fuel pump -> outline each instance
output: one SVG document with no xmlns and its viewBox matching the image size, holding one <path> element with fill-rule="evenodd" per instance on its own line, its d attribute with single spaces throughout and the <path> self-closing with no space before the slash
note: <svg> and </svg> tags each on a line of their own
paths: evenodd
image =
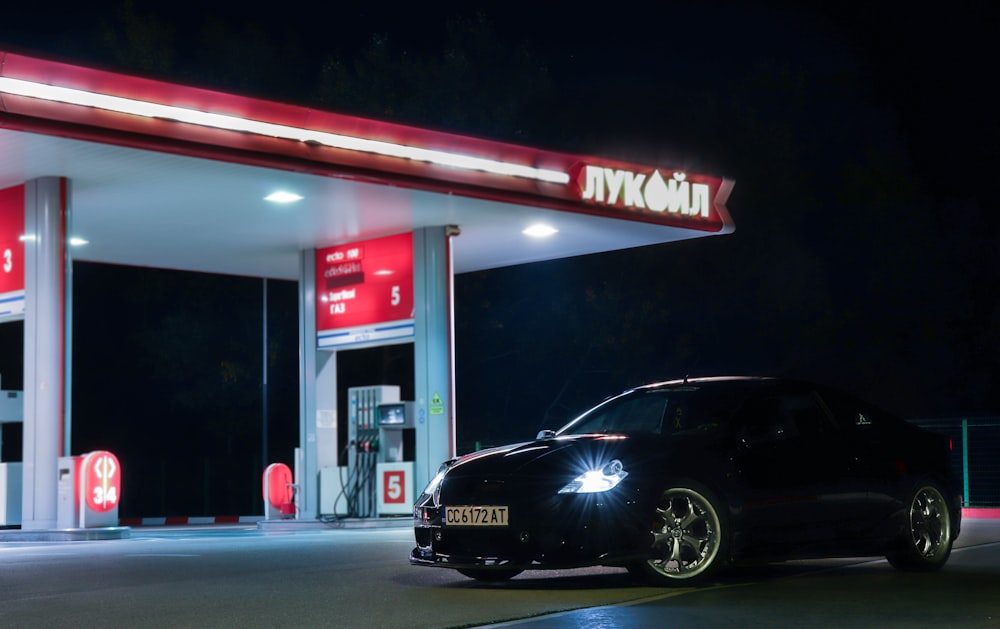
<svg viewBox="0 0 1000 629">
<path fill-rule="evenodd" d="M 377 410 L 380 449 L 377 469 L 377 502 L 379 515 L 410 515 L 415 496 L 413 495 L 415 436 L 415 405 L 411 400 L 379 404 Z"/>
<path fill-rule="evenodd" d="M 348 460 L 347 477 L 342 483 L 346 497 L 348 517 L 370 518 L 376 516 L 376 475 L 381 445 L 377 414 L 379 404 L 389 402 L 398 402 L 400 398 L 400 387 L 392 385 L 377 385 L 364 387 L 352 387 L 348 389 Z"/>
<path fill-rule="evenodd" d="M 380 447 L 379 462 L 396 462 L 413 461 L 414 437 L 414 401 L 401 401 L 379 404 L 377 408 L 377 416 Z"/>
</svg>

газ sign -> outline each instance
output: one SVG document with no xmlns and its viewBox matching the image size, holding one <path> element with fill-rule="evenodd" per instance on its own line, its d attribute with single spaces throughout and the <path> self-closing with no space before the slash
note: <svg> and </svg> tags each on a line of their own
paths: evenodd
<svg viewBox="0 0 1000 629">
<path fill-rule="evenodd" d="M 413 253 L 412 233 L 398 235 L 316 250 L 316 311 L 317 345 L 321 348 L 334 348 L 371 342 L 411 338 L 414 332 Z"/>
<path fill-rule="evenodd" d="M 22 317 L 24 312 L 24 292 L 25 284 L 24 261 L 24 246 L 21 238 L 24 233 L 25 220 L 24 199 L 24 185 L 0 190 L 0 319 L 8 317 Z"/>
</svg>

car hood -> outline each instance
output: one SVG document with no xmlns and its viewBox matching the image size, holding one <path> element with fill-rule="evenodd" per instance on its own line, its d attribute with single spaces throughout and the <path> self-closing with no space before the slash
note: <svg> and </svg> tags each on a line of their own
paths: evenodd
<svg viewBox="0 0 1000 629">
<path fill-rule="evenodd" d="M 448 472 L 448 476 L 504 476 L 527 474 L 579 472 L 581 468 L 599 468 L 614 458 L 619 457 L 634 449 L 634 440 L 621 435 L 576 435 L 554 437 L 493 448 L 459 457 Z"/>
</svg>

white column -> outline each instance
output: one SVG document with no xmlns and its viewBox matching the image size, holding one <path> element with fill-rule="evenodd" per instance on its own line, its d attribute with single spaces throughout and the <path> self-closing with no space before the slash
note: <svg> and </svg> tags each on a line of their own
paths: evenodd
<svg viewBox="0 0 1000 629">
<path fill-rule="evenodd" d="M 414 256 L 414 300 L 415 322 L 414 359 L 416 423 L 414 480 L 416 493 L 420 491 L 433 476 L 441 462 L 455 455 L 456 445 L 454 403 L 454 349 L 452 237 L 459 232 L 453 225 L 418 229 L 413 232 Z"/>
<path fill-rule="evenodd" d="M 23 469 L 22 492 L 22 529 L 54 529 L 57 521 L 57 458 L 67 454 L 70 441 L 68 395 L 70 380 L 69 314 L 71 310 L 70 290 L 71 264 L 67 248 L 70 219 L 69 198 L 70 190 L 69 181 L 63 178 L 47 177 L 29 181 L 25 186 L 25 329 Z"/>
<path fill-rule="evenodd" d="M 315 291 L 315 249 L 310 249 L 300 252 L 299 291 L 299 325 L 300 361 L 299 374 L 300 388 L 299 445 L 300 467 L 295 481 L 298 486 L 296 501 L 299 516 L 304 519 L 316 519 L 318 515 L 317 414 L 316 382 L 318 367 Z"/>
</svg>

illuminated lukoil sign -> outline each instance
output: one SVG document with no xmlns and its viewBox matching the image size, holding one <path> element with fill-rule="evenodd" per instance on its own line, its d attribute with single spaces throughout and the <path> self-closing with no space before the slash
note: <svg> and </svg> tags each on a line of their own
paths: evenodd
<svg viewBox="0 0 1000 629">
<path fill-rule="evenodd" d="M 690 180 L 684 172 L 674 171 L 665 178 L 658 168 L 648 172 L 633 172 L 628 170 L 588 165 L 580 169 L 577 179 L 580 189 L 581 199 L 592 204 L 673 214 L 686 217 L 709 218 L 712 205 L 710 184 Z"/>
</svg>

